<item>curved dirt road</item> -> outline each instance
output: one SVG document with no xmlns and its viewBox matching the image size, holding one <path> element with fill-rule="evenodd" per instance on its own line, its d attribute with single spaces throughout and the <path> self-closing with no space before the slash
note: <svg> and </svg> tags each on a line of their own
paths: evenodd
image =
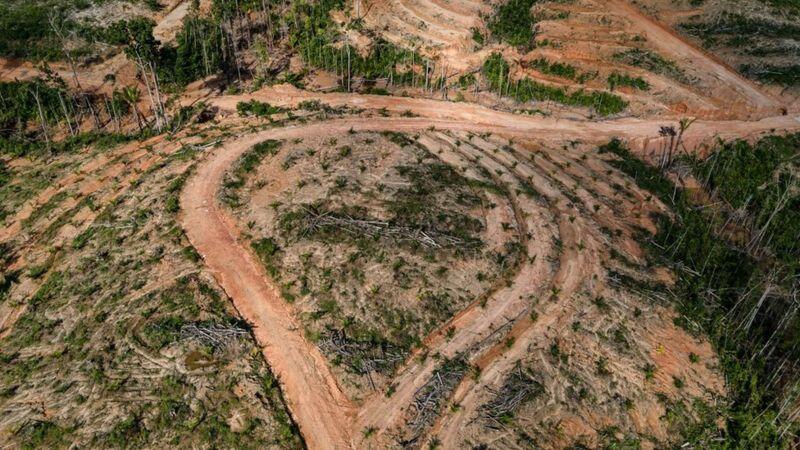
<svg viewBox="0 0 800 450">
<path fill-rule="evenodd" d="M 570 139 L 591 142 L 601 142 L 616 137 L 627 139 L 632 150 L 645 154 L 660 151 L 663 141 L 658 135 L 659 127 L 666 125 L 676 125 L 680 117 L 646 119 L 626 118 L 598 121 L 573 120 L 554 117 L 534 117 L 495 110 L 475 103 L 460 103 L 430 99 L 345 93 L 331 93 L 325 94 L 299 90 L 287 85 L 266 88 L 248 95 L 227 96 L 208 99 L 208 103 L 235 115 L 237 103 L 254 99 L 283 107 L 296 107 L 303 101 L 316 100 L 333 107 L 344 107 L 381 110 L 397 113 L 411 113 L 423 117 L 449 123 L 442 127 L 453 126 L 464 130 L 501 132 L 509 135 L 533 137 L 546 136 L 562 136 L 567 132 Z M 683 136 L 683 141 L 688 149 L 714 144 L 719 139 L 751 138 L 778 130 L 792 131 L 800 129 L 800 115 L 776 115 L 753 121 L 743 120 L 696 120 Z M 429 120 L 426 124 L 439 126 Z M 409 119 L 402 119 L 402 123 L 408 123 Z"/>
<path fill-rule="evenodd" d="M 290 105 L 311 97 L 320 98 L 331 104 L 401 111 L 410 110 L 428 118 L 350 118 L 263 131 L 229 143 L 212 151 L 200 165 L 181 196 L 183 210 L 181 221 L 187 235 L 244 318 L 250 322 L 267 359 L 281 381 L 284 394 L 309 448 L 352 448 L 361 438 L 361 430 L 355 428 L 357 409 L 343 393 L 331 373 L 326 360 L 317 347 L 305 339 L 291 307 L 282 300 L 279 291 L 265 275 L 259 262 L 246 245 L 238 241 L 238 231 L 233 220 L 217 202 L 217 191 L 225 173 L 240 156 L 254 144 L 266 139 L 287 139 L 314 134 L 386 130 L 410 132 L 434 128 L 481 133 L 489 131 L 510 136 L 547 137 L 565 140 L 579 138 L 592 142 L 602 142 L 613 136 L 625 137 L 641 152 L 654 139 L 663 120 L 623 120 L 603 122 L 584 122 L 516 116 L 476 106 L 416 99 L 338 94 L 325 95 L 297 95 L 284 99 L 266 98 L 274 104 Z M 699 143 L 716 137 L 751 136 L 777 128 L 787 130 L 800 129 L 800 117 L 779 116 L 756 122 L 727 121 L 719 122 L 697 122 L 687 135 L 687 141 Z M 245 97 L 224 97 L 213 102 L 225 109 Z"/>
</svg>

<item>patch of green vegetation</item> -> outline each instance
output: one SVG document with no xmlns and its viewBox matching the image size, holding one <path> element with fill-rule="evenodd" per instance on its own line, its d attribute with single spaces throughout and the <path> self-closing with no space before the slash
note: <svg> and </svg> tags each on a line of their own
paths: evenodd
<svg viewBox="0 0 800 450">
<path fill-rule="evenodd" d="M 176 47 L 166 46 L 162 47 L 162 54 L 159 66 L 161 71 L 160 75 L 165 83 L 173 83 L 181 87 L 196 80 L 210 76 L 219 72 L 232 73 L 234 69 L 234 63 L 223 49 L 224 37 L 216 20 L 196 17 L 193 13 L 183 20 L 183 27 L 176 37 Z"/>
<path fill-rule="evenodd" d="M 54 125 L 69 121 L 70 125 L 85 113 L 86 103 L 79 101 L 66 88 L 62 80 L 54 78 L 38 78 L 26 81 L 0 82 L 0 153 L 15 157 L 70 152 L 94 144 L 99 150 L 130 140 L 138 136 L 93 131 L 74 134 L 56 142 L 53 141 Z"/>
<path fill-rule="evenodd" d="M 270 276 L 276 279 L 279 277 L 279 269 L 278 271 L 279 263 L 275 260 L 280 250 L 279 245 L 272 238 L 266 237 L 254 242 L 251 245 L 256 254 L 261 260 Z"/>
<path fill-rule="evenodd" d="M 13 178 L 13 173 L 12 169 L 8 168 L 7 164 L 2 160 L 0 160 L 0 188 L 6 186 Z"/>
<path fill-rule="evenodd" d="M 245 184 L 247 174 L 254 171 L 266 156 L 274 156 L 282 144 L 282 141 L 272 140 L 266 140 L 256 144 L 239 158 L 231 172 L 227 174 L 223 183 L 223 188 L 221 194 L 222 201 L 230 207 L 236 207 L 241 206 L 238 192 Z"/>
<path fill-rule="evenodd" d="M 739 67 L 739 71 L 746 76 L 767 83 L 772 83 L 790 86 L 796 85 L 800 85 L 800 64 L 780 66 L 782 65 L 760 64 L 744 64 Z"/>
<path fill-rule="evenodd" d="M 474 41 L 480 46 L 484 45 L 485 41 L 485 38 L 480 29 L 473 27 L 472 29 L 471 27 L 472 37 L 473 41 Z"/>
<path fill-rule="evenodd" d="M 800 250 L 796 244 L 800 231 L 800 199 L 795 159 L 800 152 L 800 135 L 767 137 L 753 145 L 743 142 L 722 143 L 707 159 L 690 162 L 695 173 L 727 207 L 708 208 L 693 204 L 690 195 L 675 186 L 658 170 L 639 161 L 616 139 L 600 149 L 620 156 L 614 165 L 634 178 L 638 184 L 656 195 L 674 210 L 675 221 L 662 216 L 658 234 L 652 237 L 651 256 L 658 260 L 690 270 L 675 270 L 678 280 L 675 286 L 676 307 L 682 316 L 676 322 L 691 331 L 707 333 L 716 346 L 727 381 L 730 402 L 719 411 L 726 419 L 725 427 L 720 429 L 715 421 L 716 411 L 707 411 L 683 429 L 685 440 L 702 448 L 788 448 L 789 442 L 784 437 L 798 433 L 798 424 L 780 416 L 779 405 L 794 398 L 793 387 L 800 375 L 794 367 L 784 367 L 783 361 L 797 359 L 800 355 L 797 331 L 800 327 L 791 296 L 800 268 Z M 734 240 L 724 226 L 743 211 L 746 216 L 740 223 L 750 236 L 746 241 Z M 774 386 L 768 379 L 777 380 Z"/>
<path fill-rule="evenodd" d="M 29 1 L 10 0 L 0 3 L 0 30 L 4 30 L 0 35 L 0 56 L 12 58 L 28 58 L 40 60 L 53 60 L 63 56 L 61 45 L 55 34 L 49 25 L 51 17 L 58 23 L 63 23 L 66 16 L 62 2 L 58 0 L 44 1 Z"/>
<path fill-rule="evenodd" d="M 68 444 L 67 437 L 71 431 L 69 428 L 64 428 L 50 421 L 35 421 L 21 430 L 20 433 L 22 437 L 22 449 L 29 450 L 45 448 L 67 448 Z"/>
<path fill-rule="evenodd" d="M 68 56 L 63 52 L 60 41 L 48 24 L 48 17 L 55 15 L 62 33 L 79 37 L 85 42 L 81 48 L 69 52 L 72 57 L 91 55 L 91 47 L 94 42 L 122 48 L 131 60 L 153 65 L 163 87 L 182 87 L 191 82 L 222 71 L 232 71 L 231 60 L 223 49 L 224 41 L 218 17 L 201 18 L 192 13 L 183 20 L 182 29 L 177 33 L 175 45 L 160 43 L 151 35 L 156 22 L 146 17 L 135 17 L 121 20 L 102 27 L 80 24 L 58 12 L 60 8 L 54 5 L 51 11 L 39 11 L 37 7 L 29 8 L 34 19 L 42 21 L 35 28 L 26 33 L 21 31 L 17 38 L 11 38 L 4 49 L 3 38 L 0 38 L 0 53 L 28 59 L 64 60 Z M 19 42 L 23 41 L 40 43 L 42 47 L 17 46 L 10 41 Z M 53 4 L 59 0 L 46 0 Z M 29 25 L 19 23 L 20 27 Z"/>
<path fill-rule="evenodd" d="M 712 42 L 720 35 L 725 35 L 751 37 L 796 39 L 800 34 L 800 25 L 782 22 L 780 23 L 755 16 L 748 16 L 734 12 L 725 12 L 713 21 L 692 23 L 684 23 L 678 26 L 687 33 Z"/>
<path fill-rule="evenodd" d="M 581 90 L 570 93 L 564 88 L 551 86 L 539 83 L 529 78 L 525 78 L 512 82 L 509 78 L 509 65 L 499 53 L 493 53 L 486 61 L 483 66 L 483 73 L 487 80 L 491 89 L 501 95 L 513 98 L 519 102 L 542 101 L 552 101 L 566 105 L 589 108 L 602 116 L 617 114 L 625 110 L 629 103 L 614 94 L 606 92 L 588 92 Z"/>
<path fill-rule="evenodd" d="M 0 135 L 0 140 L 13 135 L 22 135 L 32 122 L 41 123 L 43 118 L 45 124 L 58 122 L 63 119 L 62 100 L 71 100 L 63 87 L 57 86 L 42 79 L 36 79 L 29 81 L 0 82 Z M 9 149 L 2 145 L 4 153 L 10 153 Z"/>
<path fill-rule="evenodd" d="M 238 101 L 236 109 L 239 115 L 243 117 L 247 116 L 264 117 L 269 117 L 270 115 L 282 113 L 286 111 L 284 108 L 272 106 L 268 103 L 262 102 L 253 99 L 247 102 Z"/>
<path fill-rule="evenodd" d="M 155 24 L 152 20 L 140 18 L 121 22 L 104 31 L 114 43 L 125 44 L 124 49 L 129 59 L 152 64 L 158 75 L 161 84 L 167 87 L 180 88 L 195 80 L 223 71 L 228 74 L 233 71 L 234 64 L 229 53 L 223 52 L 223 46 L 219 43 L 224 41 L 219 24 L 213 20 L 190 16 L 183 20 L 183 26 L 176 39 L 176 46 L 161 43 L 154 38 L 152 33 Z"/>
<path fill-rule="evenodd" d="M 241 158 L 237 167 L 240 170 L 244 173 L 249 173 L 254 170 L 265 156 L 274 156 L 277 152 L 281 145 L 281 141 L 273 140 L 266 140 L 254 145 L 249 152 L 245 153 Z"/>
<path fill-rule="evenodd" d="M 556 62 L 552 62 L 544 58 L 539 58 L 527 64 L 528 67 L 531 67 L 542 73 L 559 77 L 571 80 L 575 80 L 578 78 L 579 74 L 578 68 L 569 64 Z"/>
<path fill-rule="evenodd" d="M 491 19 L 487 24 L 492 36 L 513 46 L 528 50 L 534 46 L 535 30 L 536 22 L 530 10 L 538 0 L 508 0 L 497 7 Z"/>
<path fill-rule="evenodd" d="M 666 76 L 682 83 L 688 84 L 690 80 L 683 70 L 674 62 L 666 59 L 656 53 L 643 49 L 638 49 L 634 48 L 621 52 L 617 53 L 613 56 L 615 60 L 635 67 L 639 67 L 654 73 Z"/>
<path fill-rule="evenodd" d="M 425 59 L 415 51 L 404 49 L 379 38 L 374 42 L 370 54 L 364 57 L 354 48 L 345 42 L 338 27 L 333 21 L 330 14 L 333 10 L 343 9 L 346 3 L 342 0 L 322 0 L 314 2 L 294 2 L 290 16 L 296 18 L 297 27 L 290 30 L 289 42 L 311 66 L 335 72 L 339 76 L 342 87 L 346 89 L 352 89 L 353 78 L 361 78 L 366 80 L 362 87 L 367 90 L 372 89 L 371 80 L 386 78 L 396 85 L 423 85 L 426 81 L 432 85 L 435 72 L 431 61 Z M 410 67 L 421 66 L 427 67 L 428 75 L 417 75 Z"/>
<path fill-rule="evenodd" d="M 621 74 L 618 72 L 614 72 L 606 79 L 612 92 L 617 86 L 625 86 L 644 91 L 648 91 L 650 89 L 650 85 L 647 81 L 640 77 L 632 77 L 626 74 Z"/>
<path fill-rule="evenodd" d="M 474 85 L 477 81 L 475 76 L 473 73 L 469 73 L 460 76 L 458 80 L 458 84 L 462 89 L 466 89 Z"/>
<path fill-rule="evenodd" d="M 0 136 L 0 153 L 4 152 L 12 157 L 36 157 L 48 154 L 57 154 L 72 153 L 90 146 L 98 150 L 102 150 L 112 148 L 120 144 L 147 137 L 150 133 L 146 129 L 144 133 L 122 134 L 124 133 L 88 132 L 80 133 L 52 143 L 48 145 L 37 138 L 32 140 L 26 138 L 22 139 L 14 137 L 6 138 Z"/>
<path fill-rule="evenodd" d="M 796 192 L 800 184 L 798 178 L 798 156 L 800 152 L 800 134 L 784 136 L 772 136 L 761 139 L 754 145 L 741 141 L 723 143 L 708 159 L 695 161 L 695 172 L 708 188 L 728 204 L 732 210 L 742 210 L 748 213 L 749 227 L 764 235 L 763 241 L 778 259 L 800 270 L 800 243 L 796 240 L 800 234 L 800 193 Z"/>
</svg>

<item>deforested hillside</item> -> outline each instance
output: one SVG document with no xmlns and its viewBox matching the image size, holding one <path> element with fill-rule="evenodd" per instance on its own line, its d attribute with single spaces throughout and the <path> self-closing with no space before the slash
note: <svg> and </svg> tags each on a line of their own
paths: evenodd
<svg viewBox="0 0 800 450">
<path fill-rule="evenodd" d="M 794 448 L 798 442 L 797 289 L 800 232 L 798 168 L 800 116 L 792 75 L 795 3 L 757 0 L 733 8 L 729 2 L 492 0 L 106 1 L 38 0 L 0 4 L 0 301 L 0 447 L 5 448 L 695 448 Z"/>
</svg>

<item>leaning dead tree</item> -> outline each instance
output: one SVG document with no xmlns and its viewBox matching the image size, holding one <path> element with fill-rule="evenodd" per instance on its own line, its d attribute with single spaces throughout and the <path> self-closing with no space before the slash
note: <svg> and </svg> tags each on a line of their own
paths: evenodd
<svg viewBox="0 0 800 450">
<path fill-rule="evenodd" d="M 417 243 L 428 249 L 440 249 L 446 247 L 465 247 L 474 246 L 475 242 L 468 241 L 464 239 L 434 230 L 425 230 L 418 228 L 397 225 L 384 221 L 356 218 L 346 215 L 342 216 L 329 212 L 319 213 L 306 208 L 306 223 L 304 231 L 306 234 L 322 231 L 326 228 L 335 228 L 353 234 L 374 237 L 385 237 L 400 241 L 407 241 Z"/>
<path fill-rule="evenodd" d="M 245 337 L 249 334 L 248 330 L 234 325 L 225 325 L 211 324 L 207 325 L 199 324 L 187 324 L 182 327 L 181 332 L 182 337 L 186 340 L 193 340 L 216 347 L 222 347 L 232 342 Z"/>
<path fill-rule="evenodd" d="M 489 428 L 502 429 L 514 415 L 517 410 L 525 403 L 534 399 L 544 393 L 544 387 L 518 363 L 516 368 L 508 377 L 502 387 L 498 390 L 489 389 L 494 395 L 493 399 L 481 407 L 478 417 L 485 420 Z"/>
</svg>

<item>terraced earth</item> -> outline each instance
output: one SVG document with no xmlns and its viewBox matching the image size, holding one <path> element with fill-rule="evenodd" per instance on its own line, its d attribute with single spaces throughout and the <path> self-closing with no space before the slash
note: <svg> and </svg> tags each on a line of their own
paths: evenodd
<svg viewBox="0 0 800 450">
<path fill-rule="evenodd" d="M 596 145 L 552 138 L 554 130 L 542 129 L 543 141 L 521 138 L 526 124 L 498 126 L 491 132 L 475 133 L 486 128 L 466 122 L 393 118 L 353 118 L 263 131 L 225 146 L 201 166 L 181 201 L 187 212 L 183 224 L 191 241 L 210 264 L 246 318 L 254 323 L 268 359 L 280 376 L 302 433 L 311 446 L 334 442 L 340 447 L 424 442 L 435 437 L 451 448 L 483 442 L 482 425 L 475 423 L 517 366 L 536 373 L 548 396 L 538 399 L 543 405 L 557 403 L 557 417 L 569 417 L 570 431 L 564 441 L 550 440 L 546 429 L 526 429 L 536 441 L 557 447 L 578 438 L 594 442 L 591 431 L 608 425 L 601 419 L 635 404 L 622 432 L 646 433 L 658 441 L 669 442 L 669 430 L 659 418 L 665 413 L 664 395 L 676 404 L 695 397 L 710 400 L 725 393 L 711 346 L 663 319 L 673 314 L 659 292 L 663 280 L 648 270 L 634 235 L 641 229 L 655 229 L 647 214 L 666 209 L 610 166 Z M 430 334 L 419 337 L 423 345 L 405 357 L 387 381 L 379 370 L 359 369 L 355 380 L 330 351 L 318 328 L 308 331 L 323 302 L 313 285 L 304 290 L 290 267 L 299 258 L 319 270 L 326 270 L 325 258 L 350 258 L 345 272 L 359 267 L 358 258 L 372 271 L 360 287 L 368 302 L 380 301 L 381 291 L 393 292 L 384 278 L 377 283 L 369 254 L 352 257 L 333 233 L 327 252 L 314 245 L 291 242 L 304 226 L 300 222 L 281 232 L 282 216 L 295 203 L 305 204 L 307 195 L 325 201 L 315 207 L 335 211 L 347 205 L 347 193 L 372 199 L 368 186 L 394 184 L 375 159 L 388 158 L 395 164 L 402 157 L 381 149 L 381 134 L 402 132 L 401 151 L 421 152 L 467 177 L 468 185 L 490 185 L 507 194 L 511 212 L 505 222 L 518 235 L 524 257 L 502 283 L 480 295 Z M 238 197 L 233 212 L 219 203 L 225 171 L 267 139 L 276 141 L 276 149 L 243 185 L 255 191 Z M 258 243 L 264 236 L 275 242 L 266 266 L 279 285 L 265 281 L 259 273 L 243 278 L 259 264 Z M 385 265 L 404 254 L 389 237 L 388 248 L 380 252 Z M 444 374 L 454 376 L 434 398 L 422 401 Z M 377 309 L 379 305 L 348 306 L 344 300 L 335 304 L 345 311 Z M 346 275 L 333 272 L 335 289 L 345 289 Z M 548 409 L 529 406 L 541 416 L 539 424 L 547 423 Z M 642 367 L 659 367 L 651 382 Z M 378 212 L 366 204 L 350 204 L 374 215 Z M 237 221 L 234 217 L 243 202 L 247 210 Z M 241 252 L 241 265 L 232 257 L 231 248 Z M 475 424 L 471 434 L 463 434 L 466 423 Z M 483 229 L 497 228 L 487 216 Z M 370 282 L 376 283 L 377 294 L 370 294 Z M 443 372 L 457 361 L 455 373 Z M 617 389 L 633 395 L 620 399 Z M 686 364 L 695 355 L 702 363 Z M 295 306 L 286 306 L 287 293 Z M 578 399 L 592 397 L 587 406 Z M 505 131 L 514 138 L 500 138 Z M 389 340 L 391 348 L 403 347 Z"/>
<path fill-rule="evenodd" d="M 797 186 L 796 148 L 800 108 L 793 90 L 748 79 L 731 55 L 715 56 L 714 45 L 681 34 L 700 29 L 665 23 L 664 3 L 439 0 L 282 2 L 240 5 L 216 0 L 166 4 L 144 28 L 160 40 L 149 63 L 137 35 L 111 49 L 107 59 L 52 62 L 51 68 L 18 59 L 0 60 L 3 102 L 28 114 L 23 120 L 0 115 L 0 219 L 0 448 L 193 446 L 199 448 L 661 448 L 686 445 L 709 449 L 729 438 L 764 449 L 796 441 L 792 327 L 796 309 L 791 305 L 792 236 L 766 234 L 777 223 L 791 234 Z M 733 203 L 708 166 L 725 149 L 748 155 L 758 155 L 742 169 L 741 205 Z M 769 272 L 730 304 L 723 288 L 701 277 L 758 266 Z M 508 4 L 531 14 L 531 41 L 513 46 L 493 21 Z M 676 259 L 691 226 L 708 223 L 694 258 Z M 725 330 L 765 332 L 770 337 L 737 355 L 741 336 Z M 764 400 L 742 386 L 762 386 L 776 393 L 755 418 L 746 406 Z M 699 22 L 717 3 L 686 13 Z M 219 55 L 201 37 L 222 43 Z M 747 212 L 756 207 L 771 208 L 768 215 Z M 174 74 L 203 74 L 190 82 Z M 701 307 L 687 292 L 702 292 Z M 734 254 L 718 267 L 714 257 Z"/>
</svg>

